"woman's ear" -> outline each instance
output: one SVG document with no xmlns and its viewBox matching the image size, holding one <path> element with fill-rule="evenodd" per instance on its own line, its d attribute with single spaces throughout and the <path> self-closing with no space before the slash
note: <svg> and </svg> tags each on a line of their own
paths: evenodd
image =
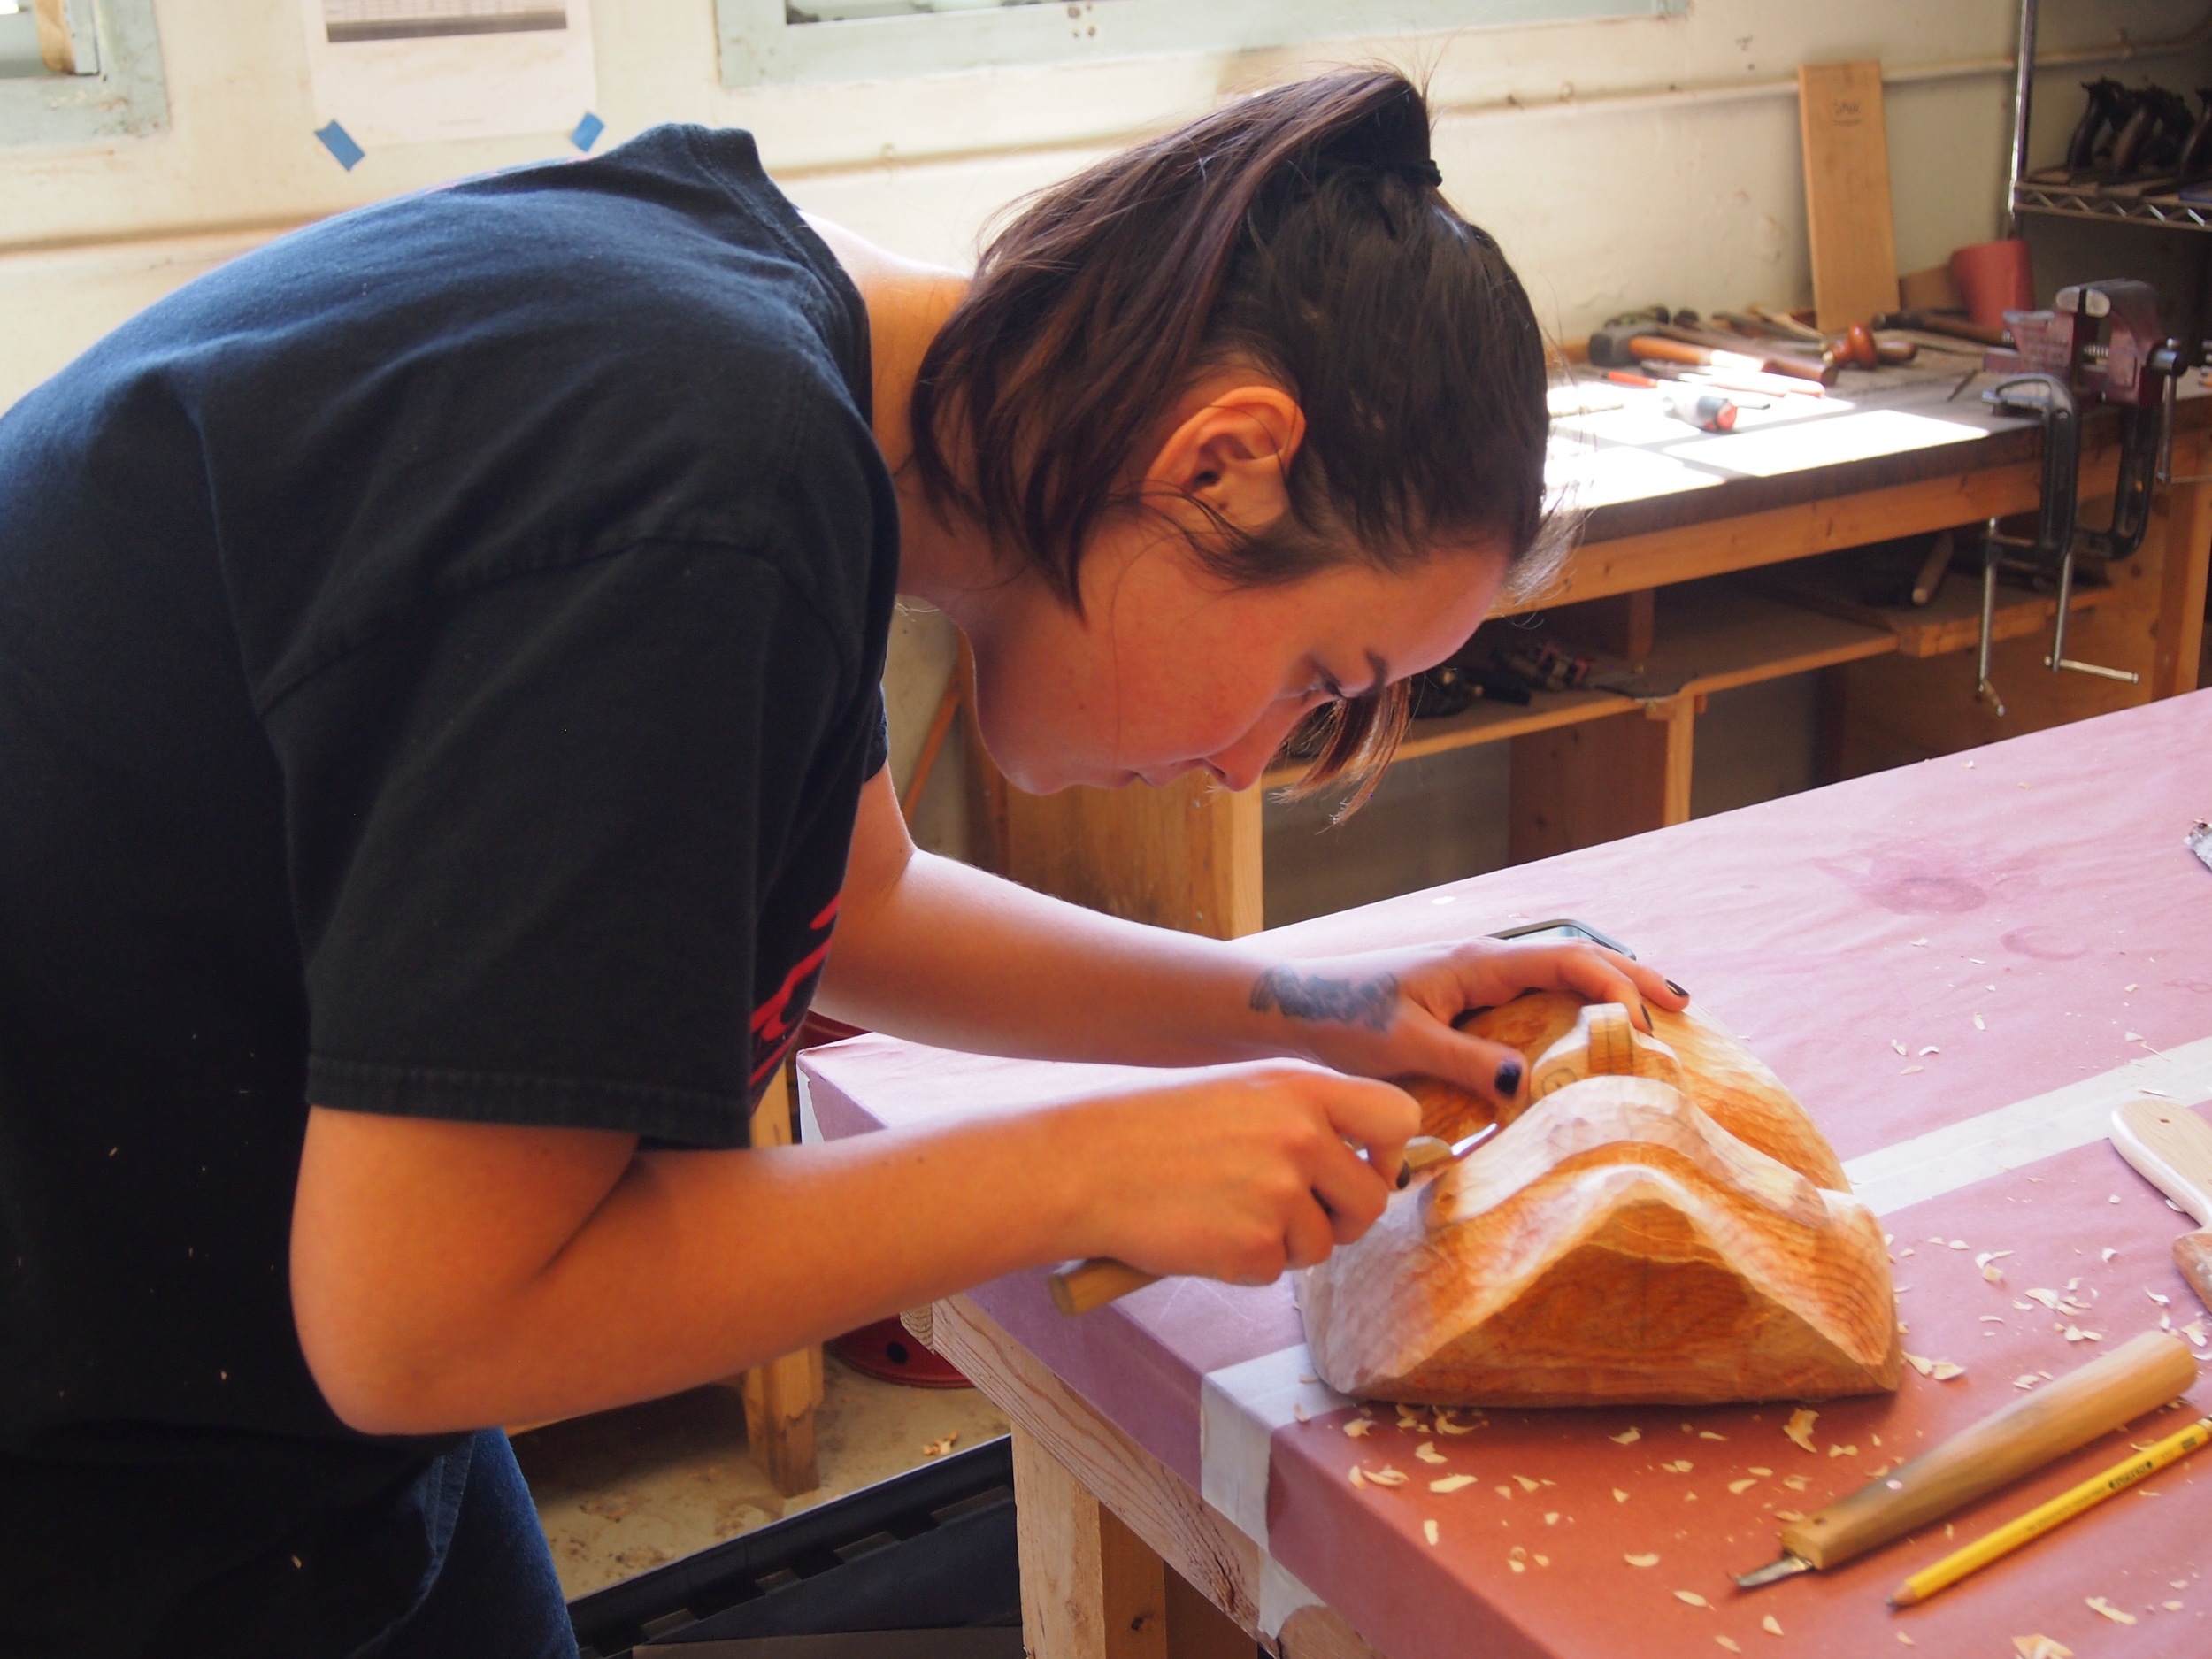
<svg viewBox="0 0 2212 1659">
<path fill-rule="evenodd" d="M 1288 507 L 1287 472 L 1303 436 L 1306 420 L 1296 401 L 1282 389 L 1262 382 L 1231 383 L 1214 392 L 1170 434 L 1148 470 L 1144 482 L 1147 495 L 1178 495 L 1195 500 L 1220 520 L 1246 534 L 1256 534 L 1275 522 Z"/>
</svg>

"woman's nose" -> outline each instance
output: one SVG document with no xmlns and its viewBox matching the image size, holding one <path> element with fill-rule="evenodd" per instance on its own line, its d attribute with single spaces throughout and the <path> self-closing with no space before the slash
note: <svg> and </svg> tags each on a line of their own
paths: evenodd
<svg viewBox="0 0 2212 1659">
<path fill-rule="evenodd" d="M 1226 787 L 1238 793 L 1256 786 L 1303 711 L 1294 710 L 1282 714 L 1271 713 L 1263 717 L 1236 742 L 1206 757 L 1210 764 L 1220 774 Z"/>
</svg>

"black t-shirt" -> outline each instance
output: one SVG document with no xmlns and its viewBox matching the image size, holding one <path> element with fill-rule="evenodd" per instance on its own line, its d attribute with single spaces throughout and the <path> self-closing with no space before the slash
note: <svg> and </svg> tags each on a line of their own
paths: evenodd
<svg viewBox="0 0 2212 1659">
<path fill-rule="evenodd" d="M 763 172 L 746 134 L 663 127 L 602 157 L 506 173 L 343 216 L 234 261 L 132 320 L 0 419 L 0 1651 L 178 1652 L 280 1603 L 321 1626 L 307 1653 L 343 1652 L 402 1609 L 422 1565 L 409 1485 L 449 1440 L 371 1440 L 336 1421 L 305 1369 L 289 1312 L 287 1239 L 307 1104 L 509 1124 L 629 1130 L 664 1146 L 733 1148 L 810 995 L 830 941 L 860 788 L 884 757 L 879 681 L 896 579 L 896 506 L 870 429 L 867 318 L 856 289 Z"/>
</svg>

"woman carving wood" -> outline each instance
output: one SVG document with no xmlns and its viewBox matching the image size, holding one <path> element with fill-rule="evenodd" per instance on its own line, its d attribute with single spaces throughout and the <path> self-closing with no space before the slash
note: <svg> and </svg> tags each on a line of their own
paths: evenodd
<svg viewBox="0 0 2212 1659">
<path fill-rule="evenodd" d="M 1634 1030 L 1626 1010 L 1547 991 L 1483 1012 L 1468 1028 L 1537 1056 L 1525 1098 L 1495 1113 L 1507 1127 L 1487 1146 L 1402 1193 L 1366 1237 L 1301 1275 L 1300 1297 L 1317 1369 L 1335 1388 L 1354 1395 L 1454 1404 L 1550 1405 L 1813 1398 L 1894 1389 L 1901 1371 L 1893 1298 L 1884 1239 L 1871 1211 L 1854 1198 L 1834 1155 L 1779 1080 L 1734 1039 L 1695 1013 L 1651 1009 L 1652 1036 Z M 1425 1133 L 1454 1139 L 1493 1118 L 1490 1104 L 1445 1085 L 1421 1083 Z"/>
</svg>

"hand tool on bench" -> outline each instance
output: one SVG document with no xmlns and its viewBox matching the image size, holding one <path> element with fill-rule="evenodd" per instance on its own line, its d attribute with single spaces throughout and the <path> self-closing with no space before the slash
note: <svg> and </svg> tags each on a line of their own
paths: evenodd
<svg viewBox="0 0 2212 1659">
<path fill-rule="evenodd" d="M 1717 389 L 1687 386 L 1671 380 L 1662 380 L 1638 371 L 1615 369 L 1607 371 L 1608 381 L 1659 391 L 1672 415 L 1701 430 L 1721 434 L 1733 429 L 1738 419 L 1738 404 L 1726 393 Z"/>
<path fill-rule="evenodd" d="M 1764 373 L 1778 373 L 1824 385 L 1833 383 L 1835 369 L 1801 357 L 1744 351 L 1729 345 L 1717 346 L 1680 335 L 1693 332 L 1651 323 L 1607 325 L 1593 332 L 1588 343 L 1589 360 L 1595 367 L 1634 368 L 1647 360 Z M 1750 345 L 1757 342 L 1740 341 L 1735 345 Z"/>
<path fill-rule="evenodd" d="M 1873 328 L 1907 329 L 1959 339 L 1991 347 L 2010 345 L 2010 334 L 2005 328 L 1977 324 L 1965 318 L 1922 310 L 1903 310 L 1877 316 L 1872 322 Z"/>
<path fill-rule="evenodd" d="M 1161 1276 L 1138 1269 L 1112 1257 L 1095 1257 L 1064 1265 L 1048 1275 L 1048 1286 L 1054 1303 L 1063 1315 L 1075 1317 L 1156 1282 Z M 1403 1164 L 1396 1179 L 1397 1187 L 1405 1188 L 1415 1174 L 1462 1160 L 1495 1133 L 1500 1125 L 1492 1122 L 1453 1144 L 1432 1136 L 1415 1136 L 1406 1143 Z"/>
<path fill-rule="evenodd" d="M 1735 1578 L 1740 1588 L 1753 1589 L 1800 1573 L 1834 1567 L 1941 1517 L 2177 1398 L 2196 1381 L 2196 1363 L 2187 1342 L 2170 1332 L 2149 1331 L 2022 1398 L 1803 1520 L 1788 1523 L 1780 1532 L 1781 1558 Z"/>
<path fill-rule="evenodd" d="M 1893 1609 L 1915 1606 L 1960 1580 L 2212 1441 L 2212 1417 L 2200 1417 L 2187 1426 L 2081 1482 L 2062 1494 L 1908 1578 L 1888 1598 Z"/>
<path fill-rule="evenodd" d="M 2202 1302 L 2212 1308 L 2212 1125 L 2193 1110 L 2170 1102 L 2146 1099 L 2126 1104 L 2113 1112 L 2111 1141 L 2129 1164 L 2199 1223 L 2199 1229 L 2181 1235 L 2172 1248 L 2175 1264 Z"/>
<path fill-rule="evenodd" d="M 1652 332 L 1686 344 L 1701 346 L 1713 352 L 1753 359 L 1747 366 L 1756 366 L 1763 372 L 1831 386 L 1835 382 L 1837 365 L 1824 352 L 1809 353 L 1773 346 L 1722 329 L 1713 329 L 1678 323 L 1655 326 Z"/>
</svg>

